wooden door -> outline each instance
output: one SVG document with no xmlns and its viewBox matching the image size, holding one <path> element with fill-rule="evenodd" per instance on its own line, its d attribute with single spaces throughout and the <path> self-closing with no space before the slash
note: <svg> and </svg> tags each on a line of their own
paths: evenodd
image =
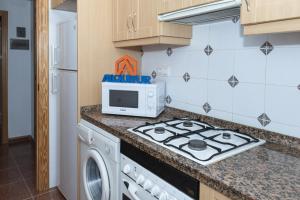
<svg viewBox="0 0 300 200">
<path fill-rule="evenodd" d="M 300 1 L 298 0 L 247 0 L 243 0 L 242 9 L 242 24 L 256 24 L 261 23 L 278 21 L 291 19 L 300 18 Z"/>
<path fill-rule="evenodd" d="M 7 45 L 8 37 L 8 13 L 5 11 L 0 11 L 0 19 L 1 17 L 0 24 L 0 82 L 1 80 L 0 89 L 0 94 L 1 98 L 0 103 L 0 112 L 2 113 L 0 131 L 0 143 L 4 144 L 8 143 L 8 43 Z"/>
<path fill-rule="evenodd" d="M 132 4 L 132 0 L 114 0 L 113 3 L 113 13 L 114 11 L 113 18 L 113 28 L 114 36 L 113 40 L 115 41 L 119 41 L 126 40 L 133 38 L 134 27 L 133 26 Z M 101 23 L 101 21 L 98 22 Z M 106 19 L 101 19 L 104 20 Z"/>
<path fill-rule="evenodd" d="M 49 123 L 48 119 L 49 113 L 49 101 L 48 97 L 49 93 L 48 88 L 49 88 L 48 83 L 48 65 L 49 61 L 48 54 L 49 45 L 48 44 L 49 40 L 48 31 L 49 33 L 48 12 L 49 8 L 48 1 L 42 0 L 35 0 L 35 21 L 36 19 L 35 28 L 35 50 L 35 59 L 35 70 L 36 76 L 35 83 L 36 87 L 35 96 L 35 126 L 36 134 L 35 132 L 36 152 L 36 181 L 37 189 L 40 193 L 49 189 Z"/>
<path fill-rule="evenodd" d="M 133 14 L 132 12 L 133 17 L 134 39 L 143 38 L 147 38 L 160 35 L 159 34 L 159 22 L 157 17 L 158 13 L 158 10 L 159 0 L 150 0 L 152 1 L 146 0 L 132 0 L 132 4 Z"/>
</svg>

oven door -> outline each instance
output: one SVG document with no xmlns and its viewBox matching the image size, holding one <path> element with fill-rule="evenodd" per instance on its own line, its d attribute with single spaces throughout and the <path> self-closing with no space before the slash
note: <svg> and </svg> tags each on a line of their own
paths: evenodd
<svg viewBox="0 0 300 200">
<path fill-rule="evenodd" d="M 117 114 L 142 116 L 145 114 L 146 104 L 146 96 L 145 87 L 139 84 L 114 83 L 102 83 L 102 113 Z"/>
<path fill-rule="evenodd" d="M 110 190 L 109 177 L 107 169 L 104 161 L 100 154 L 96 150 L 92 149 L 89 149 L 84 156 L 82 175 L 83 177 L 83 185 L 85 193 L 86 198 L 89 200 L 109 200 L 110 198 Z"/>
<path fill-rule="evenodd" d="M 122 173 L 121 174 L 121 193 L 122 200 L 157 200 L 157 198 L 153 197 L 150 193 L 145 190 L 139 185 L 138 185 L 130 178 Z"/>
</svg>

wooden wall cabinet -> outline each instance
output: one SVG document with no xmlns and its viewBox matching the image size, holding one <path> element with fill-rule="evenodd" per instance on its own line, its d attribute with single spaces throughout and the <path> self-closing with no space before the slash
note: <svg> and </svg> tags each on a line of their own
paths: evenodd
<svg viewBox="0 0 300 200">
<path fill-rule="evenodd" d="M 141 46 L 155 44 L 165 44 L 182 45 L 186 45 L 190 44 L 190 40 L 192 36 L 192 26 L 188 25 L 182 25 L 170 23 L 160 22 L 158 20 L 158 13 L 160 6 L 160 0 L 113 0 L 113 40 L 116 47 L 122 47 Z"/>
<path fill-rule="evenodd" d="M 77 0 L 51 0 L 51 8 L 54 9 L 62 10 L 67 11 L 76 12 L 77 10 Z"/>
<path fill-rule="evenodd" d="M 244 32 L 246 35 L 257 34 L 269 33 L 288 32 L 300 31 L 300 0 L 243 0 L 241 10 L 241 22 L 244 26 Z"/>
<path fill-rule="evenodd" d="M 58 7 L 60 5 L 65 1 L 67 0 L 51 0 L 51 8 L 54 9 Z"/>
<path fill-rule="evenodd" d="M 226 197 L 220 193 L 205 185 L 204 184 L 200 184 L 200 199 L 198 200 L 232 200 L 227 197 Z"/>
<path fill-rule="evenodd" d="M 179 10 L 184 8 L 189 7 L 192 5 L 192 0 L 161 0 L 160 2 L 161 4 L 159 13 L 167 13 L 172 11 Z"/>
<path fill-rule="evenodd" d="M 161 4 L 159 12 L 161 14 L 183 9 L 190 7 L 196 6 L 204 4 L 213 3 L 211 2 L 221 1 L 219 0 L 161 0 L 160 2 Z"/>
</svg>

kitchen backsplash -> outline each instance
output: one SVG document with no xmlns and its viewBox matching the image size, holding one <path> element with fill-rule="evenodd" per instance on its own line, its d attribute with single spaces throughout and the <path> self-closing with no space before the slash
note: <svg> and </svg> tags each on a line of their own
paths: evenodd
<svg viewBox="0 0 300 200">
<path fill-rule="evenodd" d="M 243 36 L 238 17 L 230 20 L 194 26 L 192 44 L 187 47 L 152 46 L 143 48 L 142 67 L 142 73 L 150 75 L 157 80 L 165 80 L 167 84 L 167 105 L 173 107 L 234 122 L 268 130 L 300 138 L 300 33 L 277 34 L 253 36 Z"/>
</svg>

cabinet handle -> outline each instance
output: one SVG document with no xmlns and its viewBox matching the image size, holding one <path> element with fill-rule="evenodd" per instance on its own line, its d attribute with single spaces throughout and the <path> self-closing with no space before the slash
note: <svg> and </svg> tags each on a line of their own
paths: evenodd
<svg viewBox="0 0 300 200">
<path fill-rule="evenodd" d="M 137 17 L 137 15 L 135 11 L 133 14 L 132 20 L 132 24 L 135 32 L 137 31 L 136 23 Z"/>
<path fill-rule="evenodd" d="M 250 13 L 250 5 L 249 0 L 245 0 L 246 5 L 248 13 L 249 11 Z"/>
<path fill-rule="evenodd" d="M 130 14 L 127 19 L 127 27 L 129 31 L 130 33 L 131 31 L 131 22 L 132 18 Z"/>
</svg>

